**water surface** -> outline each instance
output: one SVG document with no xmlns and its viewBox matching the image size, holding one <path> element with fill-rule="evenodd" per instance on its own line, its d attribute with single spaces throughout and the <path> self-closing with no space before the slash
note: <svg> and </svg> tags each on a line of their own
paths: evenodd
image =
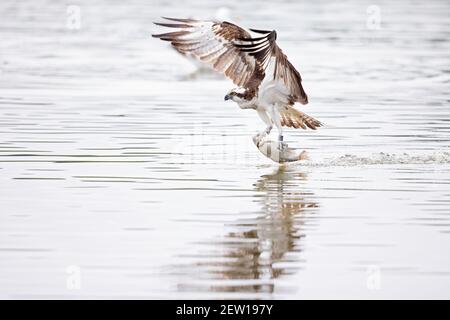
<svg viewBox="0 0 450 320">
<path fill-rule="evenodd" d="M 81 11 L 80 29 L 70 27 L 67 2 L 5 0 L 0 5 L 0 267 L 0 296 L 4 298 L 137 298 L 241 299 L 368 298 L 450 298 L 450 114 L 449 110 L 450 6 L 447 1 L 377 1 L 381 28 L 367 27 L 369 1 L 296 3 L 284 2 L 261 5 L 257 1 L 229 2 L 230 15 L 241 24 L 259 29 L 277 29 L 279 44 L 301 72 L 311 103 L 301 109 L 327 124 L 317 132 L 286 129 L 286 139 L 290 146 L 309 150 L 310 162 L 280 167 L 262 156 L 252 143 L 251 136 L 264 127 L 254 112 L 239 110 L 236 105 L 222 101 L 225 93 L 233 86 L 228 80 L 201 72 L 163 43 L 148 36 L 157 29 L 150 23 L 162 15 L 212 17 L 219 9 L 214 3 L 191 0 L 184 4 L 136 0 L 122 4 L 111 1 L 76 1 Z M 80 286 L 70 286 L 74 278 Z"/>
</svg>

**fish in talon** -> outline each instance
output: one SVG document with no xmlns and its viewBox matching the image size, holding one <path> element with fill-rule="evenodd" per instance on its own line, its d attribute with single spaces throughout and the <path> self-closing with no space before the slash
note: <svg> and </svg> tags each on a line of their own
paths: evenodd
<svg viewBox="0 0 450 320">
<path fill-rule="evenodd" d="M 253 138 L 253 142 L 261 153 L 275 162 L 280 163 L 292 162 L 302 160 L 310 160 L 306 151 L 301 151 L 289 147 L 287 143 L 281 142 L 283 146 L 280 150 L 280 141 L 276 141 L 268 139 L 261 138 L 257 133 Z"/>
</svg>

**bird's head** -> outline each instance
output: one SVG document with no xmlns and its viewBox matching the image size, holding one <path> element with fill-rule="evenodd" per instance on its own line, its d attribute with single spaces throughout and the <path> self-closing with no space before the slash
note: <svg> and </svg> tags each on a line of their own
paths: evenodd
<svg viewBox="0 0 450 320">
<path fill-rule="evenodd" d="M 225 101 L 230 100 L 231 100 L 237 103 L 241 103 L 246 102 L 246 100 L 244 96 L 245 90 L 246 89 L 240 88 L 234 88 L 227 93 L 224 98 Z"/>
</svg>

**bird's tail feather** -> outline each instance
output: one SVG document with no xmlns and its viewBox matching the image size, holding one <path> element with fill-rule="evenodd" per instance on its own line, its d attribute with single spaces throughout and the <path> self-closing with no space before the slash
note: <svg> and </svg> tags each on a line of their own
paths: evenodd
<svg viewBox="0 0 450 320">
<path fill-rule="evenodd" d="M 306 114 L 290 106 L 284 106 L 279 109 L 280 116 L 281 118 L 281 122 L 282 126 L 305 129 L 309 128 L 315 130 L 323 125 L 321 122 Z"/>
</svg>

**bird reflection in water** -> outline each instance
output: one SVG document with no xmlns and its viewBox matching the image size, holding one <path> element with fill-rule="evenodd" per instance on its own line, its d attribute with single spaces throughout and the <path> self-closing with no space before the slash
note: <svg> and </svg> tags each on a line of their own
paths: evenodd
<svg viewBox="0 0 450 320">
<path fill-rule="evenodd" d="M 199 263 L 195 265 L 207 273 L 206 277 L 214 283 L 207 286 L 206 290 L 218 292 L 261 293 L 272 293 L 275 289 L 274 279 L 284 275 L 297 272 L 300 266 L 301 239 L 304 235 L 303 225 L 305 213 L 312 214 L 317 210 L 318 204 L 312 200 L 313 193 L 305 191 L 307 179 L 306 174 L 295 168 L 281 166 L 273 173 L 264 175 L 253 185 L 258 193 L 257 201 L 261 206 L 261 214 L 252 219 L 240 219 L 225 227 L 233 229 L 225 235 L 220 243 L 220 259 Z"/>
</svg>

